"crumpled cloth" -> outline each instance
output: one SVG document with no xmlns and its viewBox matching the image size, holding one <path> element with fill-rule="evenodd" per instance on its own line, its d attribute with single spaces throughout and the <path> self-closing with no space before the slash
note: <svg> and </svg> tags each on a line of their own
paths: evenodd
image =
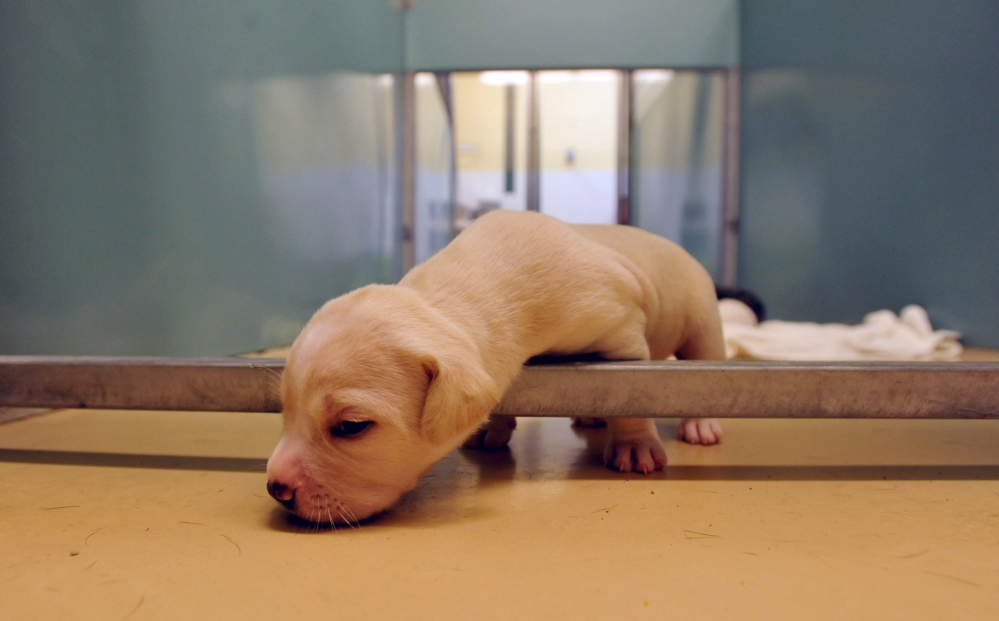
<svg viewBox="0 0 999 621">
<path fill-rule="evenodd" d="M 860 325 L 826 324 L 772 320 L 753 325 L 738 319 L 723 321 L 726 349 L 728 359 L 786 360 L 791 361 L 874 361 L 923 361 L 952 360 L 958 358 L 962 351 L 959 333 L 947 330 L 933 330 L 925 309 L 916 305 L 905 306 L 899 316 L 888 310 L 881 310 L 868 314 Z"/>
</svg>

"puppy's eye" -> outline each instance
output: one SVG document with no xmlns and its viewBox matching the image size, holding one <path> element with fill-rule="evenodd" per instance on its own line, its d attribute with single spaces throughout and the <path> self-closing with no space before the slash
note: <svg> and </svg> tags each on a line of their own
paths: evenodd
<svg viewBox="0 0 999 621">
<path fill-rule="evenodd" d="M 330 428 L 330 433 L 336 437 L 351 437 L 359 435 L 372 425 L 372 421 L 345 420 Z"/>
</svg>

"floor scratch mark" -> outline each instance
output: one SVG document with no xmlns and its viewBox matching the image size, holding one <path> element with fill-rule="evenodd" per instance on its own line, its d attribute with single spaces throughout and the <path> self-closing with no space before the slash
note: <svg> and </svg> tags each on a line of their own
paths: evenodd
<svg viewBox="0 0 999 621">
<path fill-rule="evenodd" d="M 238 552 L 238 556 L 241 555 L 241 547 L 233 540 L 229 537 L 225 535 L 219 535 L 222 537 L 232 544 L 237 548 Z"/>
<path fill-rule="evenodd" d="M 85 545 L 89 545 L 89 539 L 95 534 L 105 529 L 107 527 L 101 527 L 90 532 L 85 539 L 84 542 Z"/>
<path fill-rule="evenodd" d="M 705 533 L 683 529 L 682 531 L 685 538 L 690 539 L 719 539 L 723 537 L 721 535 Z"/>
<path fill-rule="evenodd" d="M 144 593 L 140 598 L 139 602 L 136 605 L 129 613 L 122 618 L 122 621 L 125 621 L 131 617 L 137 612 L 144 602 L 145 598 Z"/>
<path fill-rule="evenodd" d="M 941 577 L 977 588 L 982 588 L 980 584 L 955 576 L 943 573 L 926 570 L 923 570 L 923 573 L 936 576 Z"/>
</svg>

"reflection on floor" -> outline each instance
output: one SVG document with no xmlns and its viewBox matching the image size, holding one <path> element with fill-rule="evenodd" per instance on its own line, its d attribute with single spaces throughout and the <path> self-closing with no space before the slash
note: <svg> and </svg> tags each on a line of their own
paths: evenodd
<svg viewBox="0 0 999 621">
<path fill-rule="evenodd" d="M 279 417 L 268 414 L 63 411 L 0 425 L 0 619 L 278 619 L 287 618 L 474 619 L 999 619 L 999 421 L 887 421 L 729 420 L 723 444 L 708 448 L 676 444 L 670 420 L 660 423 L 671 466 L 651 476 L 615 474 L 598 464 L 604 431 L 571 429 L 566 419 L 523 419 L 508 452 L 457 452 L 447 457 L 395 510 L 358 528 L 316 529 L 289 521 L 264 491 L 263 466 L 280 429 Z"/>
</svg>

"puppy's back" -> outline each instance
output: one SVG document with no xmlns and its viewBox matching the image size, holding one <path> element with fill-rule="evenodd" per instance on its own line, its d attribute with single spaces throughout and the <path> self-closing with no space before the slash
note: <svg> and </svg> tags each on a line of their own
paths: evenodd
<svg viewBox="0 0 999 621">
<path fill-rule="evenodd" d="M 659 236 L 634 227 L 610 225 L 570 225 L 549 216 L 532 212 L 498 210 L 481 217 L 437 255 L 412 271 L 399 283 L 417 289 L 430 303 L 466 324 L 485 325 L 496 340 L 518 341 L 505 318 L 515 313 L 510 307 L 526 310 L 533 319 L 548 317 L 559 323 L 550 309 L 559 308 L 564 314 L 580 316 L 600 310 L 593 302 L 611 295 L 620 298 L 636 295 L 647 300 L 637 302 L 647 314 L 646 336 L 653 358 L 665 358 L 694 343 L 710 340 L 708 351 L 718 349 L 722 340 L 713 280 L 703 267 L 680 246 Z M 703 351 L 692 351 L 690 357 L 705 358 Z M 551 329 L 547 326 L 537 325 L 538 332 Z"/>
<path fill-rule="evenodd" d="M 576 232 L 590 240 L 605 246 L 622 255 L 638 268 L 653 284 L 658 294 L 658 317 L 649 318 L 654 327 L 650 330 L 649 341 L 654 360 L 678 353 L 685 357 L 703 359 L 717 358 L 722 349 L 721 327 L 717 307 L 717 298 L 713 281 L 709 273 L 698 261 L 679 245 L 662 237 L 635 227 L 618 225 L 572 225 Z"/>
</svg>

